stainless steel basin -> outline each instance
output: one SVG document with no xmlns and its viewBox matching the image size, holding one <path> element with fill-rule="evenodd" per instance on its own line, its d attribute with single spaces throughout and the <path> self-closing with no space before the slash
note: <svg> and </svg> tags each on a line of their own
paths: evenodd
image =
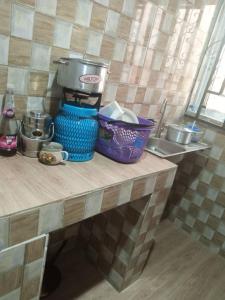
<svg viewBox="0 0 225 300">
<path fill-rule="evenodd" d="M 162 158 L 165 158 L 169 160 L 174 162 L 178 162 L 182 160 L 184 155 L 185 154 L 191 152 L 202 150 L 209 148 L 210 146 L 206 144 L 200 143 L 192 143 L 188 145 L 183 145 L 169 141 L 163 138 L 151 137 L 149 140 L 147 145 L 145 149 L 147 151 Z"/>
</svg>

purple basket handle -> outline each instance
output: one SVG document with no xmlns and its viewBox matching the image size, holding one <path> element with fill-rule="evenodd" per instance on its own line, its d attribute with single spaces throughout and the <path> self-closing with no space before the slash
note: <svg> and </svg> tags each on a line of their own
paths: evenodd
<svg viewBox="0 0 225 300">
<path fill-rule="evenodd" d="M 132 128 L 149 128 L 154 126 L 155 124 L 154 120 L 150 119 L 152 120 L 148 120 L 152 122 L 152 124 L 139 124 L 131 123 L 119 120 L 112 120 L 106 122 L 109 124 L 115 124 L 122 125 Z"/>
</svg>

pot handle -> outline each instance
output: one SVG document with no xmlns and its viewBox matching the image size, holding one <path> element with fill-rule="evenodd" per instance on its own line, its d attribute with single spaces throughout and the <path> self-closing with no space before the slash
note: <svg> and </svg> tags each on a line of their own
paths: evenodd
<svg viewBox="0 0 225 300">
<path fill-rule="evenodd" d="M 54 60 L 53 63 L 56 64 L 61 64 L 68 65 L 69 63 L 69 59 L 67 58 L 59 58 L 58 60 Z"/>
</svg>

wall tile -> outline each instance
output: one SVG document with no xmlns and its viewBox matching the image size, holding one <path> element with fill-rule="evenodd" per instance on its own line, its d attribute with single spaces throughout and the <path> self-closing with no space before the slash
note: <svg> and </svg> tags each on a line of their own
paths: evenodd
<svg viewBox="0 0 225 300">
<path fill-rule="evenodd" d="M 107 13 L 107 9 L 104 7 L 95 3 L 93 3 L 92 13 L 91 20 L 91 24 L 90 22 L 91 27 L 93 27 L 99 30 L 104 30 L 105 26 L 106 19 Z"/>
<path fill-rule="evenodd" d="M 110 209 L 116 206 L 119 198 L 120 190 L 120 186 L 112 186 L 114 187 L 110 187 L 104 190 L 103 199 L 102 204 L 101 211 L 105 211 Z"/>
<path fill-rule="evenodd" d="M 9 38 L 10 37 L 6 36 L 0 34 L 0 64 L 5 65 L 9 64 L 8 63 L 8 59 L 9 45 Z"/>
<path fill-rule="evenodd" d="M 128 16 L 133 17 L 134 13 L 135 6 L 136 2 L 136 0 L 124 0 L 124 2 L 122 10 L 123 13 Z"/>
<path fill-rule="evenodd" d="M 119 22 L 120 14 L 112 10 L 108 10 L 107 20 L 106 23 L 105 32 L 110 35 L 114 36 L 116 35 Z"/>
<path fill-rule="evenodd" d="M 96 0 L 94 1 L 105 6 L 108 6 L 109 4 L 109 0 Z"/>
<path fill-rule="evenodd" d="M 17 247 L 13 247 L 9 249 L 1 251 L 0 254 L 0 267 L 1 273 L 9 271 L 9 270 L 14 268 L 17 266 L 22 266 L 24 262 L 25 245 L 20 245 Z"/>
<path fill-rule="evenodd" d="M 42 96 L 42 97 L 46 95 L 48 79 L 48 75 L 47 73 L 39 72 L 30 72 L 29 89 L 29 95 L 34 96 Z"/>
<path fill-rule="evenodd" d="M 34 110 L 38 111 L 43 110 L 43 97 L 28 97 L 27 102 L 27 106 L 26 108 L 27 112 Z"/>
<path fill-rule="evenodd" d="M 104 35 L 102 42 L 101 49 L 101 57 L 102 57 L 108 60 L 111 60 L 113 55 L 113 50 L 115 43 L 115 39 L 110 37 L 111 36 Z"/>
<path fill-rule="evenodd" d="M 11 5 L 11 1 L 2 1 L 0 4 L 0 32 L 1 34 L 10 35 L 10 29 Z"/>
<path fill-rule="evenodd" d="M 36 0 L 36 3 L 37 11 L 44 13 L 44 14 L 53 15 L 53 16 L 56 15 L 57 0 L 51 0 L 47 1 L 43 0 Z"/>
<path fill-rule="evenodd" d="M 121 15 L 119 20 L 118 29 L 118 35 L 120 38 L 128 40 L 130 33 L 130 32 L 132 21 L 131 19 L 125 16 Z"/>
<path fill-rule="evenodd" d="M 70 225 L 74 223 L 79 222 L 83 217 L 84 216 L 85 204 L 86 197 L 85 196 L 81 196 L 74 199 L 69 200 L 65 201 L 64 206 L 64 226 Z"/>
<path fill-rule="evenodd" d="M 33 12 L 33 10 L 26 7 L 17 5 L 13 5 L 12 16 L 11 33 L 14 37 L 15 36 L 31 40 L 33 35 L 34 10 Z"/>
<path fill-rule="evenodd" d="M 9 238 L 9 243 L 10 245 L 14 245 L 19 243 L 30 239 L 37 236 L 38 228 L 38 222 L 39 214 L 38 210 L 34 210 L 29 212 L 23 213 L 10 217 Z"/>
<path fill-rule="evenodd" d="M 125 203 L 129 202 L 129 201 L 131 197 L 131 192 L 133 187 L 133 183 L 128 181 L 128 182 L 125 183 L 121 185 L 121 189 L 119 194 L 119 198 L 117 204 L 117 205 L 121 205 Z"/>
<path fill-rule="evenodd" d="M 120 12 L 122 11 L 123 4 L 123 0 L 110 0 L 109 7 L 114 10 Z"/>
<path fill-rule="evenodd" d="M 35 6 L 35 0 L 17 0 L 17 1 L 22 3 L 25 4 L 29 5 L 33 7 Z"/>
<path fill-rule="evenodd" d="M 84 52 L 87 46 L 88 36 L 88 32 L 86 28 L 77 26 L 74 26 L 73 28 L 71 42 L 71 47 L 72 49 L 80 52 Z"/>
<path fill-rule="evenodd" d="M 31 41 L 26 40 L 18 38 L 12 37 L 10 38 L 9 51 L 9 63 L 14 65 L 23 66 L 28 66 L 30 65 L 31 57 Z"/>
<path fill-rule="evenodd" d="M 63 207 L 62 203 L 54 203 L 52 204 L 40 207 L 40 211 L 38 234 L 47 233 L 56 230 L 62 227 L 63 225 Z M 47 221 L 50 219 L 52 220 L 51 223 Z"/>
<path fill-rule="evenodd" d="M 77 0 L 77 4 L 75 14 L 75 23 L 79 24 L 79 25 L 88 27 L 90 24 L 92 9 L 92 7 L 93 3 L 89 0 Z"/>
<path fill-rule="evenodd" d="M 70 48 L 71 39 L 72 31 L 72 25 L 73 24 L 62 21 L 57 20 L 55 25 L 54 40 L 54 46 L 65 48 Z"/>
<path fill-rule="evenodd" d="M 53 17 L 48 16 L 41 13 L 36 13 L 35 15 L 34 22 L 34 26 L 33 39 L 34 41 L 47 44 L 52 45 L 53 41 L 54 28 L 54 24 L 55 22 Z"/>
<path fill-rule="evenodd" d="M 111 102 L 109 101 L 115 101 L 116 99 L 117 89 L 118 85 L 113 83 L 107 83 L 106 86 L 104 93 L 104 97 L 105 101 Z"/>
<path fill-rule="evenodd" d="M 45 237 L 43 237 L 30 242 L 27 245 L 26 243 L 25 256 L 25 263 L 29 263 L 37 260 L 43 257 L 45 248 Z"/>
<path fill-rule="evenodd" d="M 20 299 L 20 288 L 17 289 L 1 297 L 1 300 L 16 300 Z"/>
<path fill-rule="evenodd" d="M 8 70 L 8 79 L 7 88 L 12 88 L 16 94 L 23 95 L 27 94 L 28 75 L 28 71 L 26 69 L 22 69 L 11 67 L 9 67 Z"/>
<path fill-rule="evenodd" d="M 113 59 L 117 61 L 121 61 L 121 63 L 124 59 L 126 50 L 127 43 L 126 41 L 121 39 L 117 39 L 115 45 L 113 53 Z"/>
<path fill-rule="evenodd" d="M 97 192 L 89 194 L 86 199 L 85 204 L 85 218 L 87 218 L 97 214 L 100 213 L 101 209 L 102 202 L 103 196 L 103 191 L 97 191 Z"/>
<path fill-rule="evenodd" d="M 56 13 L 59 17 L 71 22 L 75 21 L 74 20 L 74 15 L 75 11 L 76 3 L 74 0 L 57 0 L 57 9 Z"/>
<path fill-rule="evenodd" d="M 103 35 L 101 33 L 93 31 L 89 31 L 89 34 L 87 48 L 86 52 L 91 55 L 99 56 L 100 54 L 101 47 Z"/>
<path fill-rule="evenodd" d="M 38 70 L 48 71 L 49 69 L 50 59 L 51 51 L 51 47 L 50 47 L 46 45 L 35 43 L 33 43 L 32 47 L 32 51 L 31 64 L 32 68 Z"/>
<path fill-rule="evenodd" d="M 1 67 L 0 68 L 0 93 L 5 93 L 5 91 L 7 87 L 7 80 L 8 68 L 3 66 Z"/>
<path fill-rule="evenodd" d="M 10 292 L 15 289 L 18 289 L 21 284 L 22 278 L 22 266 L 16 266 L 16 267 L 2 274 L 0 272 L 0 283 L 1 281 L 0 290 L 0 297 Z"/>
<path fill-rule="evenodd" d="M 8 243 L 8 236 L 9 226 L 9 222 L 8 218 L 0 218 L 0 250 L 7 247 Z"/>
</svg>

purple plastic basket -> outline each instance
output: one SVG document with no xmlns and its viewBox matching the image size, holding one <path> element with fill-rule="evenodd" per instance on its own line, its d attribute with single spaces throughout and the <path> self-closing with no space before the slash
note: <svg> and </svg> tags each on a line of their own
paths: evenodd
<svg viewBox="0 0 225 300">
<path fill-rule="evenodd" d="M 119 121 L 113 120 L 98 113 L 100 129 L 99 135 L 96 146 L 96 150 L 106 156 L 116 161 L 124 163 L 133 163 L 140 159 L 145 147 L 148 140 L 150 134 L 155 124 L 154 120 L 147 120 L 143 118 L 138 117 L 139 124 L 135 124 Z"/>
</svg>

